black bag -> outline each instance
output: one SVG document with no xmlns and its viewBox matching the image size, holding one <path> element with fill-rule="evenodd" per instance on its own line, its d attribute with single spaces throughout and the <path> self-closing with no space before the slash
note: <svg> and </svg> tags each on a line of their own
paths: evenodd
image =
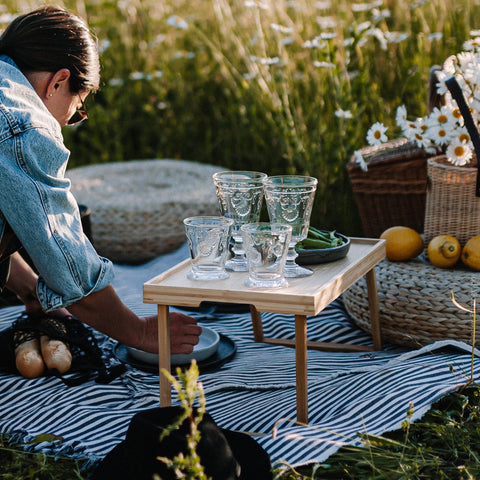
<svg viewBox="0 0 480 480">
<path fill-rule="evenodd" d="M 134 415 L 129 425 L 125 439 L 110 451 L 94 472 L 90 480 L 151 480 L 156 473 L 163 480 L 174 480 L 178 478 L 172 469 L 168 468 L 164 463 L 156 458 L 160 456 L 172 459 L 181 452 L 187 454 L 187 442 L 186 437 L 189 431 L 188 419 L 161 441 L 159 436 L 166 427 L 173 424 L 182 414 L 182 408 L 178 406 L 160 407 L 146 410 Z M 266 451 L 252 438 L 244 433 L 219 428 L 211 416 L 206 411 L 198 427 L 201 435 L 197 450 L 206 475 L 213 480 L 272 480 L 272 476 L 270 459 Z"/>
<path fill-rule="evenodd" d="M 93 379 L 98 383 L 107 384 L 120 375 L 126 370 L 125 365 L 106 358 L 98 344 L 92 330 L 88 328 L 81 322 L 73 316 L 55 317 L 45 314 L 30 314 L 22 313 L 18 319 L 8 328 L 0 333 L 0 370 L 7 373 L 18 373 L 15 364 L 15 349 L 17 345 L 33 338 L 38 338 L 42 335 L 46 335 L 53 340 L 60 340 L 68 345 L 72 355 L 72 364 L 70 370 L 62 376 L 56 369 L 48 370 L 45 374 L 57 376 L 68 386 L 77 385 Z"/>
</svg>

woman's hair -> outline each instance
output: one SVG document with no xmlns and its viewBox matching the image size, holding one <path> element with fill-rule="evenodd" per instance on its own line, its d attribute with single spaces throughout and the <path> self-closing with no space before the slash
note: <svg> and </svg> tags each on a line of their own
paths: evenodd
<svg viewBox="0 0 480 480">
<path fill-rule="evenodd" d="M 100 73 L 99 59 L 96 43 L 86 23 L 80 18 L 64 9 L 52 6 L 44 6 L 29 13 L 19 16 L 12 21 L 0 37 L 0 53 L 9 56 L 18 66 L 24 74 L 37 71 L 56 72 L 63 68 L 69 69 L 71 74 L 69 83 L 71 92 L 76 93 L 85 90 L 95 90 L 99 89 Z"/>
</svg>

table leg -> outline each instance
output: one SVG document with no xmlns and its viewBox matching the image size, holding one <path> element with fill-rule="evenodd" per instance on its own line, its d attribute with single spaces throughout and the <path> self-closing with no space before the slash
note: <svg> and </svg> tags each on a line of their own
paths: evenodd
<svg viewBox="0 0 480 480">
<path fill-rule="evenodd" d="M 264 339 L 263 327 L 262 322 L 261 314 L 256 308 L 254 305 L 250 305 L 250 310 L 251 314 L 254 339 L 257 342 L 262 342 Z"/>
<path fill-rule="evenodd" d="M 295 315 L 295 343 L 296 365 L 296 391 L 297 413 L 297 421 L 304 423 L 308 423 L 308 388 L 307 365 L 307 318 L 303 315 Z"/>
<path fill-rule="evenodd" d="M 162 371 L 164 369 L 169 372 L 171 371 L 170 348 L 170 335 L 169 314 L 169 310 L 168 306 L 162 305 L 158 305 L 158 332 L 159 354 L 159 373 L 160 395 L 160 407 L 171 406 L 171 386 L 169 380 Z"/>
<path fill-rule="evenodd" d="M 370 317 L 371 327 L 371 331 L 374 348 L 377 351 L 382 350 L 382 345 L 380 321 L 377 285 L 375 272 L 375 268 L 373 268 L 368 272 L 366 274 L 366 278 L 368 298 Z"/>
</svg>

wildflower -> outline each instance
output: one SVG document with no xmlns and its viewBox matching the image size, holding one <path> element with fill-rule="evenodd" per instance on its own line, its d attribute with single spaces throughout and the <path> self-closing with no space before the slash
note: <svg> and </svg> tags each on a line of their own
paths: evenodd
<svg viewBox="0 0 480 480">
<path fill-rule="evenodd" d="M 385 134 L 388 128 L 379 122 L 375 122 L 372 126 L 367 133 L 367 142 L 371 145 L 380 145 L 388 140 L 387 136 Z"/>
<path fill-rule="evenodd" d="M 468 164 L 473 155 L 472 150 L 467 143 L 463 142 L 459 138 L 454 138 L 449 145 L 446 152 L 446 155 L 453 164 L 457 166 L 462 166 Z"/>
<path fill-rule="evenodd" d="M 468 33 L 473 37 L 477 37 L 480 36 L 480 30 L 478 29 L 474 29 L 476 30 L 472 30 Z"/>
<path fill-rule="evenodd" d="M 433 41 L 437 41 L 442 39 L 443 37 L 443 33 L 441 32 L 432 32 L 427 36 L 428 40 Z"/>
<path fill-rule="evenodd" d="M 314 61 L 313 63 L 314 67 L 319 68 L 330 68 L 332 69 L 336 67 L 335 64 L 329 62 L 321 61 Z"/>
<path fill-rule="evenodd" d="M 413 10 L 417 8 L 426 4 L 427 2 L 427 0 L 417 0 L 410 5 L 410 9 Z"/>
<path fill-rule="evenodd" d="M 322 29 L 336 28 L 338 24 L 338 22 L 334 17 L 330 16 L 318 16 L 316 19 L 317 22 Z"/>
<path fill-rule="evenodd" d="M 142 80 L 145 78 L 145 74 L 141 72 L 136 71 L 131 73 L 130 72 L 129 78 L 132 80 Z"/>
<path fill-rule="evenodd" d="M 246 7 L 253 8 L 257 8 L 262 10 L 266 10 L 268 9 L 268 5 L 260 1 L 251 0 L 247 0 L 244 4 Z"/>
<path fill-rule="evenodd" d="M 124 84 L 124 80 L 120 78 L 113 78 L 108 81 L 108 85 L 116 87 L 117 86 L 123 86 Z"/>
<path fill-rule="evenodd" d="M 174 58 L 179 59 L 190 59 L 195 57 L 195 53 L 190 51 L 180 50 L 182 51 L 178 51 L 174 54 Z"/>
<path fill-rule="evenodd" d="M 323 32 L 318 36 L 314 38 L 314 41 L 318 41 L 334 39 L 337 36 L 335 32 Z"/>
<path fill-rule="evenodd" d="M 434 108 L 426 120 L 426 121 L 429 126 L 436 125 L 441 125 L 448 129 L 453 127 L 455 121 L 453 109 L 449 105 L 445 105 L 440 108 L 436 107 Z"/>
<path fill-rule="evenodd" d="M 368 171 L 368 166 L 363 156 L 359 151 L 355 151 L 354 154 L 354 156 L 355 162 L 359 164 L 362 171 Z"/>
<path fill-rule="evenodd" d="M 100 54 L 104 53 L 111 45 L 111 41 L 107 39 L 105 39 L 99 42 L 99 44 L 98 49 Z"/>
<path fill-rule="evenodd" d="M 278 57 L 272 57 L 274 58 L 268 57 L 262 57 L 250 56 L 250 60 L 255 63 L 268 66 L 278 64 L 280 63 L 280 58 Z"/>
<path fill-rule="evenodd" d="M 391 17 L 391 11 L 388 9 L 384 9 L 380 10 L 376 8 L 372 10 L 372 19 L 376 22 L 382 21 L 387 19 Z"/>
<path fill-rule="evenodd" d="M 407 121 L 407 111 L 405 105 L 402 105 L 397 108 L 396 113 L 396 122 L 399 127 L 403 129 L 405 124 Z"/>
<path fill-rule="evenodd" d="M 280 44 L 285 45 L 289 45 L 293 43 L 294 42 L 294 38 L 292 37 L 285 37 L 280 40 Z"/>
<path fill-rule="evenodd" d="M 352 3 L 351 8 L 353 12 L 363 12 L 372 10 L 373 6 L 373 4 L 369 3 Z"/>
<path fill-rule="evenodd" d="M 277 31 L 281 33 L 289 34 L 293 32 L 293 30 L 292 28 L 281 25 L 275 23 L 271 23 L 273 24 L 270 24 L 271 28 L 275 31 Z"/>
<path fill-rule="evenodd" d="M 0 24 L 8 24 L 12 22 L 16 17 L 15 15 L 7 13 L 2 13 L 4 14 L 0 15 Z"/>
<path fill-rule="evenodd" d="M 377 28 L 371 28 L 365 32 L 366 34 L 375 38 L 379 41 L 380 45 L 383 50 L 387 50 L 387 39 L 386 35 L 390 32 L 386 32 L 384 33 L 381 29 Z"/>
<path fill-rule="evenodd" d="M 167 24 L 173 27 L 177 28 L 181 30 L 185 30 L 188 29 L 188 24 L 185 20 L 180 17 L 176 15 L 171 15 L 167 20 Z"/>
<path fill-rule="evenodd" d="M 321 10 L 325 10 L 331 8 L 332 5 L 330 1 L 316 1 L 314 5 L 316 9 Z"/>
<path fill-rule="evenodd" d="M 314 48 L 318 48 L 323 49 L 321 48 L 325 48 L 329 45 L 324 41 L 320 41 L 318 37 L 314 38 L 316 39 L 311 40 L 307 40 L 303 45 L 304 48 L 312 49 Z"/>
<path fill-rule="evenodd" d="M 409 36 L 409 34 L 405 32 L 385 32 L 384 35 L 386 39 L 389 43 L 399 43 L 406 40 Z"/>
<path fill-rule="evenodd" d="M 449 142 L 450 138 L 449 130 L 443 125 L 433 125 L 427 129 L 425 134 L 427 138 L 437 145 L 445 145 Z"/>
<path fill-rule="evenodd" d="M 479 49 L 480 45 L 480 37 L 477 37 L 466 41 L 463 45 L 463 49 L 467 51 L 475 51 Z"/>
<path fill-rule="evenodd" d="M 342 108 L 340 108 L 335 111 L 335 116 L 339 118 L 349 119 L 353 118 L 351 111 L 340 109 Z"/>
</svg>

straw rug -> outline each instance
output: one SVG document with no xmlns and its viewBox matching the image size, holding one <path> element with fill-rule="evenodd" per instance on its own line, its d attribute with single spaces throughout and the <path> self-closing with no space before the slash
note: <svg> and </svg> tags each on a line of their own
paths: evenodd
<svg viewBox="0 0 480 480">
<path fill-rule="evenodd" d="M 273 462 L 285 461 L 293 465 L 324 461 L 345 443 L 359 444 L 358 431 L 379 434 L 400 428 L 411 401 L 414 406 L 413 420 L 422 417 L 434 401 L 459 387 L 470 372 L 470 346 L 459 342 L 438 342 L 417 351 L 388 345 L 382 352 L 366 353 L 333 353 L 310 351 L 308 356 L 309 398 L 309 426 L 298 425 L 290 420 L 295 419 L 295 370 L 294 349 L 254 343 L 249 313 L 214 313 L 199 319 L 200 323 L 225 335 L 235 343 L 237 350 L 234 358 L 216 370 L 203 373 L 200 378 L 206 391 L 207 409 L 219 425 L 226 428 L 257 433 L 256 439 L 269 453 Z M 106 386 L 91 381 L 76 387 L 68 387 L 55 377 L 27 380 L 11 375 L 0 376 L 0 431 L 9 434 L 14 442 L 28 443 L 41 433 L 58 434 L 58 440 L 25 445 L 30 450 L 84 459 L 87 465 L 98 461 L 124 437 L 130 418 L 140 410 L 157 406 L 159 397 L 158 376 L 129 367 L 126 373 Z M 186 248 L 182 249 L 141 266 L 116 266 L 116 286 L 124 301 L 140 315 L 156 313 L 156 306 L 142 304 L 142 283 L 188 256 Z M 352 324 L 341 302 L 337 300 L 318 316 L 308 320 L 308 335 L 312 340 L 335 341 L 370 344 L 369 336 Z M 289 315 L 264 314 L 265 336 L 294 337 L 294 323 Z M 0 329 L 6 328 L 21 310 L 18 306 L 0 310 Z M 98 338 L 105 352 L 115 360 L 112 352 L 117 343 L 99 334 Z M 278 429 L 276 437 L 271 436 L 276 421 Z"/>
</svg>

